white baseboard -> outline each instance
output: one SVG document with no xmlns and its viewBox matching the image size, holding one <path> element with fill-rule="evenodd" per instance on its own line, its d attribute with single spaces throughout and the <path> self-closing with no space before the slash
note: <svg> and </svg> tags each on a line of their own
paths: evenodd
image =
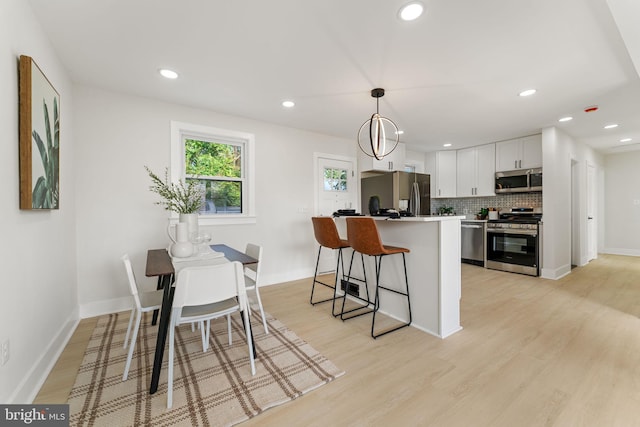
<svg viewBox="0 0 640 427">
<path fill-rule="evenodd" d="M 130 311 L 133 305 L 133 300 L 131 296 L 124 297 L 100 301 L 96 301 L 89 303 L 80 305 L 80 318 L 87 318 L 124 311 Z"/>
<path fill-rule="evenodd" d="M 71 337 L 79 322 L 79 315 L 77 310 L 73 310 L 56 336 L 44 347 L 39 359 L 32 367 L 10 397 L 7 403 L 12 404 L 28 404 L 32 403 Z"/>
<path fill-rule="evenodd" d="M 260 286 L 266 286 L 288 282 L 303 279 L 309 278 L 309 285 L 310 287 L 314 273 L 314 269 L 300 269 L 295 271 L 287 271 L 282 273 L 265 275 L 266 274 L 261 273 Z"/>
<path fill-rule="evenodd" d="M 567 275 L 571 272 L 571 265 L 567 264 L 562 266 L 555 269 L 546 268 L 542 268 L 541 271 L 540 276 L 546 279 L 557 280 Z"/>
<path fill-rule="evenodd" d="M 130 310 L 133 303 L 132 297 L 128 296 L 108 300 L 96 301 L 80 305 L 79 312 L 79 316 L 81 319 Z M 266 276 L 261 276 L 260 282 L 261 286 L 267 286 L 307 278 L 313 276 L 313 270 L 307 269 L 304 269 L 292 272 L 289 271 L 284 273 Z"/>
<path fill-rule="evenodd" d="M 638 249 L 613 248 L 603 248 L 605 249 L 601 253 L 616 255 L 636 256 L 640 256 L 640 250 Z"/>
</svg>

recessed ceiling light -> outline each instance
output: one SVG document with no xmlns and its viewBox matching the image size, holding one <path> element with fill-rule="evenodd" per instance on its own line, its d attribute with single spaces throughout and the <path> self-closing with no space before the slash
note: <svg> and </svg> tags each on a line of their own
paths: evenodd
<svg viewBox="0 0 640 427">
<path fill-rule="evenodd" d="M 282 102 L 282 106 L 286 108 L 291 108 L 295 106 L 295 104 L 294 102 L 289 100 L 286 100 Z"/>
<path fill-rule="evenodd" d="M 442 145 L 445 147 L 450 147 L 453 145 L 450 143 L 446 143 Z"/>
<path fill-rule="evenodd" d="M 528 89 L 519 93 L 519 96 L 524 97 L 530 96 L 536 93 L 536 90 L 534 89 Z"/>
<path fill-rule="evenodd" d="M 404 131 L 403 130 L 399 130 L 395 133 L 398 135 L 400 135 L 404 134 Z"/>
<path fill-rule="evenodd" d="M 632 141 L 632 138 L 624 138 L 619 140 L 621 141 L 619 142 L 623 143 Z"/>
<path fill-rule="evenodd" d="M 608 124 L 610 125 L 606 125 L 605 124 L 604 129 L 612 129 L 618 127 L 618 124 Z"/>
<path fill-rule="evenodd" d="M 424 8 L 421 2 L 412 2 L 405 5 L 400 9 L 398 14 L 400 18 L 405 21 L 411 21 L 416 19 L 422 15 Z"/>
<path fill-rule="evenodd" d="M 567 117 L 563 117 L 558 120 L 560 122 L 565 122 L 573 120 L 573 117 L 569 116 L 565 116 Z"/>
<path fill-rule="evenodd" d="M 175 79 L 179 76 L 178 75 L 175 71 L 168 69 L 160 69 L 159 72 L 163 77 L 170 79 Z"/>
</svg>

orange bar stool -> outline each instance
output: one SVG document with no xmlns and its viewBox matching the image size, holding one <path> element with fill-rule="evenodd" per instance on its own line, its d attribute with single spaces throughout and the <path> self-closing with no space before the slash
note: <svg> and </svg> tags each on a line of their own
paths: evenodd
<svg viewBox="0 0 640 427">
<path fill-rule="evenodd" d="M 342 266 L 342 274 L 344 278 L 344 264 L 342 252 L 342 248 L 349 248 L 349 243 L 345 240 L 340 238 L 334 220 L 330 217 L 312 217 L 312 221 L 314 230 L 314 234 L 319 246 L 318 254 L 310 298 L 310 303 L 314 305 L 330 301 L 333 301 L 332 308 L 332 313 L 334 317 L 340 315 L 335 313 L 335 303 L 338 279 L 338 271 Z M 338 250 L 338 254 L 335 273 L 335 280 L 333 285 L 317 280 L 320 255 L 323 247 L 334 250 Z M 314 293 L 316 283 L 320 284 L 333 289 L 333 297 L 318 301 L 314 301 Z"/>
<path fill-rule="evenodd" d="M 349 318 L 360 316 L 372 312 L 373 314 L 371 329 L 371 335 L 374 339 L 378 337 L 405 327 L 409 326 L 412 321 L 411 308 L 405 254 L 411 251 L 406 248 L 383 245 L 374 219 L 369 217 L 351 217 L 346 219 L 347 229 L 347 237 L 349 245 L 354 251 L 351 258 L 347 280 L 349 280 L 355 252 L 374 257 L 376 280 L 375 298 L 372 310 L 364 313 L 360 313 Z M 409 317 L 408 322 L 379 333 L 375 333 L 375 326 L 376 314 L 380 307 L 380 290 L 392 292 L 406 297 Z M 380 275 L 382 260 L 385 256 L 393 255 L 402 254 L 405 280 L 405 291 L 394 289 L 380 284 Z M 343 312 L 344 310 L 344 298 L 343 300 Z"/>
</svg>

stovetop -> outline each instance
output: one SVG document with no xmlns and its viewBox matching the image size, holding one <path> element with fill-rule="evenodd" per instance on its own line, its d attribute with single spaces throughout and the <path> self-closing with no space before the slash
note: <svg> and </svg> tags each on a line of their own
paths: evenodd
<svg viewBox="0 0 640 427">
<path fill-rule="evenodd" d="M 542 220 L 542 208 L 530 208 L 532 207 L 524 208 L 518 207 L 502 210 L 500 212 L 499 219 L 491 220 L 488 221 L 488 226 L 494 228 L 535 228 Z"/>
</svg>

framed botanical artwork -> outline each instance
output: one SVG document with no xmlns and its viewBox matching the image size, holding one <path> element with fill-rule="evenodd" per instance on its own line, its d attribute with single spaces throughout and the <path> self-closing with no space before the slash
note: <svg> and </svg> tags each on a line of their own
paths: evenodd
<svg viewBox="0 0 640 427">
<path fill-rule="evenodd" d="M 59 202 L 60 104 L 60 96 L 41 70 L 30 56 L 20 56 L 19 67 L 19 133 L 20 179 L 20 209 L 59 209 Z"/>
</svg>

